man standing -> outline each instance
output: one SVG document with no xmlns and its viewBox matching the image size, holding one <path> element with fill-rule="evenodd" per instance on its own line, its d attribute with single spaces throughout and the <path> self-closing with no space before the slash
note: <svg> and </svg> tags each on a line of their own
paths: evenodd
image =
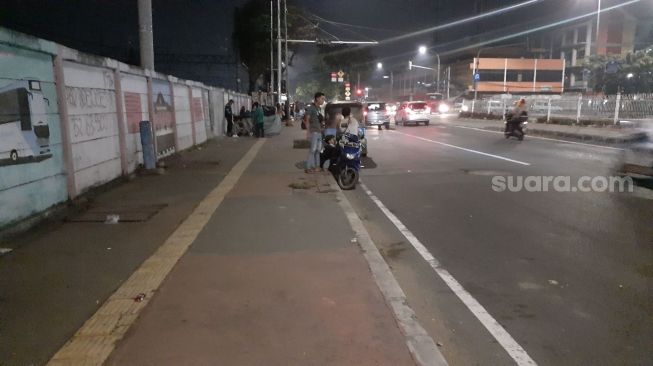
<svg viewBox="0 0 653 366">
<path fill-rule="evenodd" d="M 225 107 L 225 113 L 224 111 L 226 122 L 227 120 L 227 136 L 232 136 L 233 134 L 233 127 L 234 117 L 232 107 L 235 101 L 231 100 L 230 99 Z"/>
<path fill-rule="evenodd" d="M 262 108 L 258 102 L 254 102 L 252 117 L 254 122 L 255 135 L 258 139 L 258 137 L 264 137 L 264 113 Z"/>
<path fill-rule="evenodd" d="M 324 118 L 321 113 L 321 107 L 324 103 L 325 97 L 322 92 L 316 92 L 313 103 L 308 107 L 304 118 L 308 131 L 308 137 L 310 142 L 310 146 L 306 164 L 306 168 L 305 172 L 310 174 L 321 171 L 323 170 L 319 168 L 322 139 L 323 122 Z"/>
</svg>

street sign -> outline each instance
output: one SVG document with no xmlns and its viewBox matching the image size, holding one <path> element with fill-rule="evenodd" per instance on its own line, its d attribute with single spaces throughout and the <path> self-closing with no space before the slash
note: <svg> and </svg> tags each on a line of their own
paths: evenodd
<svg viewBox="0 0 653 366">
<path fill-rule="evenodd" d="M 346 96 L 345 99 L 347 101 L 351 100 L 352 99 L 348 96 Z"/>
<path fill-rule="evenodd" d="M 346 91 L 345 94 L 345 96 L 349 97 L 350 95 L 351 97 L 351 92 L 350 91 Z"/>
<path fill-rule="evenodd" d="M 335 72 L 331 72 L 331 82 L 336 82 L 337 80 L 337 73 Z"/>
<path fill-rule="evenodd" d="M 342 79 L 344 76 L 344 72 L 341 70 L 340 69 L 337 73 L 338 78 Z"/>
<path fill-rule="evenodd" d="M 474 76 L 474 81 L 480 81 L 480 75 L 479 73 L 475 73 Z"/>
<path fill-rule="evenodd" d="M 338 80 L 338 82 L 342 82 L 345 80 L 341 77 L 339 77 Z"/>
</svg>

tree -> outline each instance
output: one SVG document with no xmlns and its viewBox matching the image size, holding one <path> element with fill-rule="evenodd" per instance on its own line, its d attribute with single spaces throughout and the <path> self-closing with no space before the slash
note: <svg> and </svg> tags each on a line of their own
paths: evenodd
<svg viewBox="0 0 653 366">
<path fill-rule="evenodd" d="M 616 56 L 607 57 L 602 55 L 590 57 L 586 65 L 589 72 L 593 90 L 597 92 L 602 92 L 606 94 L 615 94 L 620 90 L 624 93 L 628 94 L 639 93 L 653 93 L 653 47 L 647 47 L 649 48 L 628 54 L 624 57 Z M 610 64 L 617 65 L 613 68 L 608 66 Z"/>
<path fill-rule="evenodd" d="M 263 74 L 263 79 L 266 83 L 270 81 L 269 59 L 270 55 L 270 3 L 266 0 L 250 0 L 235 10 L 235 24 L 234 37 L 235 45 L 239 51 L 241 60 L 247 65 L 249 70 L 250 80 L 253 84 Z M 314 37 L 314 27 L 302 20 L 302 11 L 294 6 L 288 6 L 288 13 L 287 17 L 289 38 L 299 38 Z M 274 59 L 276 64 L 276 3 L 274 4 L 275 27 L 274 34 L 275 40 L 273 52 L 275 52 Z M 290 65 L 295 51 L 294 44 L 288 44 Z"/>
<path fill-rule="evenodd" d="M 352 93 L 354 93 L 355 84 L 359 73 L 361 80 L 368 80 L 372 72 L 374 58 L 369 47 L 348 46 L 344 45 L 332 45 L 318 44 L 318 53 L 314 59 L 312 70 L 301 75 L 298 80 L 302 80 L 298 85 L 295 91 L 295 95 L 298 99 L 306 101 L 312 100 L 314 93 L 318 91 L 324 92 L 328 99 L 336 99 L 343 100 L 345 96 L 345 92 L 343 83 L 331 82 L 330 73 L 342 70 L 345 74 L 345 81 L 349 81 L 352 85 Z"/>
</svg>

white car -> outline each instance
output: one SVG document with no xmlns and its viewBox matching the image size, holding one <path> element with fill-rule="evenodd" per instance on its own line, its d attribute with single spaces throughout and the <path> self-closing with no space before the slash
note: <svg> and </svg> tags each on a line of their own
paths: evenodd
<svg viewBox="0 0 653 366">
<path fill-rule="evenodd" d="M 429 107 L 426 102 L 422 101 L 412 101 L 408 102 L 403 102 L 397 111 L 395 118 L 396 124 L 399 125 L 413 124 L 417 125 L 422 122 L 424 125 L 428 126 L 430 121 L 430 115 L 431 111 Z"/>
</svg>

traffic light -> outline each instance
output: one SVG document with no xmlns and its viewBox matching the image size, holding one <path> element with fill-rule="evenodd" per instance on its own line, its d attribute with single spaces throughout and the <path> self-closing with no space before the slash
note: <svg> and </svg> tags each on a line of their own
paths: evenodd
<svg viewBox="0 0 653 366">
<path fill-rule="evenodd" d="M 356 92 L 356 94 L 360 96 L 361 94 L 362 96 L 362 90 L 361 89 L 357 89 Z"/>
</svg>

